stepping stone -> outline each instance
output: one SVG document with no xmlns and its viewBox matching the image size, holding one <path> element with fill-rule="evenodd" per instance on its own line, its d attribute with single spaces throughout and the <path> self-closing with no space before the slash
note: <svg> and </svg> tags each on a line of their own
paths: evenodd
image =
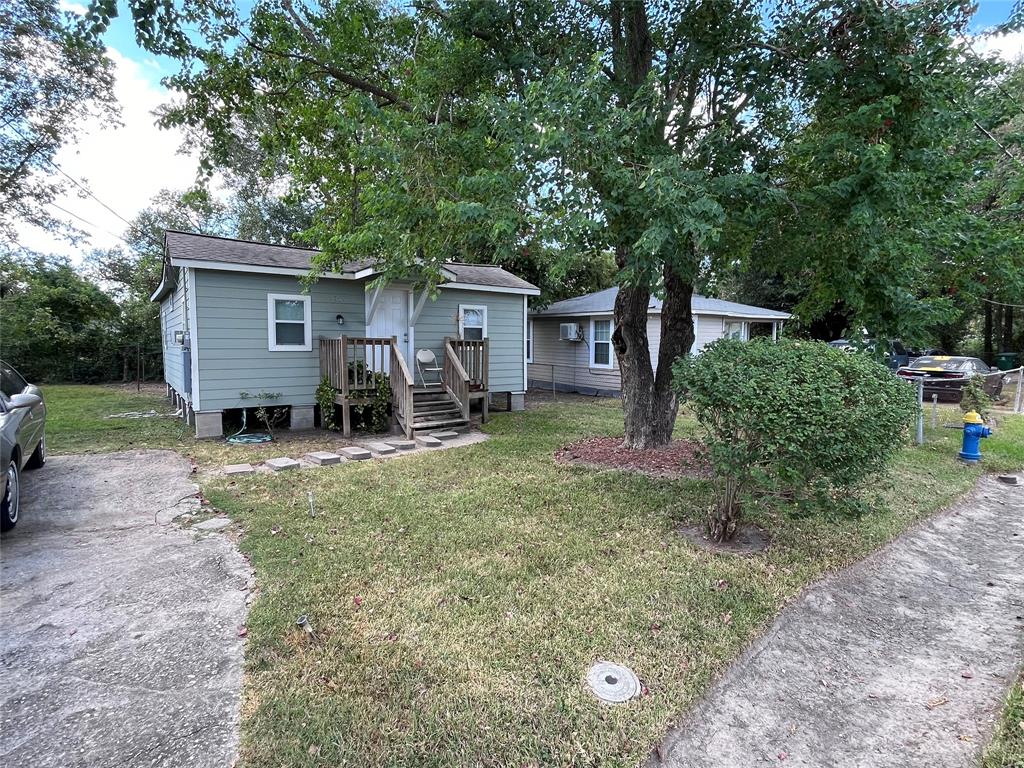
<svg viewBox="0 0 1024 768">
<path fill-rule="evenodd" d="M 454 431 L 446 430 L 444 431 L 437 431 L 429 433 L 431 437 L 444 441 L 452 440 L 457 438 L 461 435 Z"/>
<path fill-rule="evenodd" d="M 388 455 L 396 453 L 397 448 L 386 443 L 375 442 L 367 445 L 370 450 L 380 455 Z"/>
<path fill-rule="evenodd" d="M 274 471 L 280 471 L 300 468 L 299 462 L 288 457 L 280 457 L 278 458 L 269 459 L 264 462 L 264 464 Z"/>
<path fill-rule="evenodd" d="M 241 475 L 247 475 L 254 474 L 255 470 L 251 464 L 245 463 L 242 464 L 226 465 L 223 470 L 224 474 L 228 476 Z"/>
<path fill-rule="evenodd" d="M 400 451 L 410 450 L 416 447 L 415 441 L 411 440 L 388 440 L 386 444 Z"/>
<path fill-rule="evenodd" d="M 363 448 L 355 447 L 347 447 L 341 449 L 341 452 L 347 459 L 357 461 L 366 460 L 372 457 L 371 452 Z"/>
<path fill-rule="evenodd" d="M 327 466 L 341 463 L 342 457 L 334 453 L 323 451 L 316 451 L 305 454 L 305 459 L 316 465 Z"/>
<path fill-rule="evenodd" d="M 232 521 L 226 517 L 215 517 L 196 524 L 192 526 L 194 529 L 211 532 L 220 530 L 231 525 Z"/>
<path fill-rule="evenodd" d="M 442 446 L 442 441 L 432 436 L 427 435 L 425 436 L 416 436 L 416 443 L 423 447 L 434 448 Z"/>
</svg>

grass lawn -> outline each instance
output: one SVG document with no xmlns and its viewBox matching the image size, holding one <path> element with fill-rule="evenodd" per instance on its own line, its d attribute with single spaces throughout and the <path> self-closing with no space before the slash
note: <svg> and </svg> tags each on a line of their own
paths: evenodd
<svg viewBox="0 0 1024 768">
<path fill-rule="evenodd" d="M 255 567 L 260 592 L 248 620 L 241 765 L 248 766 L 411 766 L 636 765 L 671 724 L 798 590 L 827 572 L 861 557 L 971 488 L 981 470 L 954 461 L 960 435 L 955 430 L 930 430 L 927 446 L 907 449 L 872 489 L 880 511 L 859 520 L 793 519 L 778 511 L 757 509 L 750 518 L 773 536 L 768 552 L 747 558 L 698 550 L 674 531 L 681 522 L 697 522 L 710 494 L 705 480 L 665 480 L 554 464 L 553 450 L 579 437 L 622 433 L 621 407 L 613 400 L 553 404 L 523 413 L 494 415 L 488 442 L 453 450 L 312 471 L 206 482 L 203 492 L 245 530 L 240 545 Z M 220 460 L 221 443 L 194 442 L 174 421 L 111 426 L 102 413 L 146 408 L 120 399 L 93 405 L 85 388 L 47 388 L 51 410 L 50 443 L 53 451 L 123 447 L 172 447 L 203 460 Z M 645 695 L 617 708 L 598 705 L 582 685 L 585 670 L 599 658 L 631 665 L 647 688 Z M 1024 466 L 1024 418 L 1006 417 L 983 446 L 989 470 Z M 298 615 L 308 615 L 315 634 L 311 637 L 294 626 Z M 318 515 L 308 515 L 307 491 L 314 491 Z M 694 424 L 680 417 L 676 434 L 691 433 Z"/>
<path fill-rule="evenodd" d="M 193 459 L 202 467 L 213 468 L 232 463 L 255 462 L 281 455 L 300 456 L 310 451 L 337 447 L 338 437 L 325 433 L 309 432 L 291 436 L 287 430 L 278 430 L 276 442 L 262 445 L 233 445 L 220 440 L 196 440 L 193 428 L 176 418 L 113 419 L 109 415 L 130 412 L 171 412 L 170 402 L 151 385 L 141 395 L 135 392 L 134 386 L 44 385 L 43 392 L 47 406 L 47 452 L 53 455 L 65 453 L 86 453 L 159 448 L 175 450 Z"/>
<path fill-rule="evenodd" d="M 986 751 L 981 768 L 1024 768 L 1024 676 L 1015 683 L 1008 697 L 1001 721 L 998 727 L 992 743 Z"/>
</svg>

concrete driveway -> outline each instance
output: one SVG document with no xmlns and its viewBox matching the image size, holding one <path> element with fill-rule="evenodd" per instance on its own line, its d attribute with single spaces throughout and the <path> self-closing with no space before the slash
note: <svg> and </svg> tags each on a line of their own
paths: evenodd
<svg viewBox="0 0 1024 768">
<path fill-rule="evenodd" d="M 51 457 L 43 469 L 24 473 L 21 520 L 1 542 L 0 618 L 0 764 L 12 766 L 93 766 L 230 766 L 237 751 L 243 642 L 238 631 L 245 618 L 251 570 L 232 543 L 222 534 L 199 535 L 180 529 L 171 519 L 197 506 L 188 461 L 169 451 L 142 451 L 104 455 Z"/>
</svg>

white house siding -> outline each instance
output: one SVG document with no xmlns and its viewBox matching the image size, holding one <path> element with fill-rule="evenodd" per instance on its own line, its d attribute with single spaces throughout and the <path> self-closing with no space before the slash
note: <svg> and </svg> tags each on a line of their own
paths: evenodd
<svg viewBox="0 0 1024 768">
<path fill-rule="evenodd" d="M 553 380 L 556 389 L 591 394 L 616 394 L 621 391 L 621 378 L 617 363 L 613 355 L 614 369 L 594 369 L 589 364 L 589 348 L 587 343 L 559 341 L 559 325 L 564 322 L 577 322 L 582 326 L 588 343 L 590 335 L 590 317 L 534 317 L 534 347 L 533 363 L 529 367 L 530 387 L 550 388 Z M 694 315 L 696 327 L 694 350 L 698 354 L 704 347 L 724 334 L 724 316 Z M 647 331 L 652 367 L 656 372 L 660 347 L 661 315 L 652 313 L 648 316 Z"/>
<path fill-rule="evenodd" d="M 320 378 L 318 340 L 319 336 L 361 335 L 365 333 L 365 291 L 363 282 L 323 279 L 311 286 L 312 347 L 310 351 L 269 351 L 267 294 L 303 294 L 298 277 L 196 269 L 196 330 L 193 337 L 198 343 L 199 391 L 199 411 L 214 411 L 258 405 L 256 400 L 242 400 L 241 391 L 280 393 L 281 397 L 265 403 L 284 405 L 312 405 Z M 337 314 L 344 315 L 344 326 L 338 326 Z"/>
<path fill-rule="evenodd" d="M 182 345 L 175 342 L 175 332 L 184 331 L 186 326 L 184 303 L 185 281 L 185 269 L 177 269 L 178 277 L 174 290 L 161 301 L 160 310 L 162 337 L 162 346 L 165 382 L 180 394 L 184 394 L 186 388 L 184 380 L 184 364 L 183 355 L 187 354 Z"/>
<path fill-rule="evenodd" d="M 621 378 L 614 352 L 612 356 L 613 369 L 594 368 L 590 366 L 590 352 L 591 334 L 589 317 L 558 318 L 554 317 L 536 317 L 533 321 L 533 361 L 529 366 L 529 378 L 531 386 L 549 388 L 553 381 L 556 388 L 562 391 L 574 391 L 592 394 L 612 394 L 621 390 Z M 582 327 L 586 341 L 563 341 L 559 339 L 559 327 L 561 322 L 578 322 Z"/>
<path fill-rule="evenodd" d="M 649 314 L 647 322 L 647 333 L 650 357 L 653 371 L 657 373 L 661 331 L 661 316 L 658 314 Z"/>
<path fill-rule="evenodd" d="M 724 335 L 724 323 L 725 319 L 723 316 L 709 315 L 698 315 L 699 319 L 697 323 L 695 349 L 695 353 L 699 354 L 705 346 L 718 339 Z"/>
<path fill-rule="evenodd" d="M 432 349 L 438 360 L 442 360 L 444 337 L 459 337 L 459 305 L 482 305 L 487 307 L 487 336 L 489 340 L 489 387 L 492 392 L 524 392 L 524 301 L 522 295 L 442 288 L 437 300 L 426 302 L 414 327 L 414 345 L 416 349 Z"/>
</svg>

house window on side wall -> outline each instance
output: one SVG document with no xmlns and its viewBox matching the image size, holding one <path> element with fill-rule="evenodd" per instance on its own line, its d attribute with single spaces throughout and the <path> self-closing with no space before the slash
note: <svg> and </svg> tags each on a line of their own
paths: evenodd
<svg viewBox="0 0 1024 768">
<path fill-rule="evenodd" d="M 460 337 L 465 340 L 482 340 L 487 338 L 487 307 L 480 305 L 459 305 L 459 329 Z"/>
<path fill-rule="evenodd" d="M 591 323 L 590 365 L 594 368 L 613 368 L 613 361 L 611 345 L 612 323 L 611 319 L 593 319 Z"/>
<path fill-rule="evenodd" d="M 527 324 L 526 349 L 526 357 L 527 363 L 533 363 L 534 353 L 533 339 L 534 337 L 534 320 L 529 320 Z"/>
<path fill-rule="evenodd" d="M 311 351 L 311 301 L 310 296 L 278 294 L 268 294 L 268 334 L 270 351 Z"/>
<path fill-rule="evenodd" d="M 745 333 L 745 323 L 738 321 L 726 321 L 724 324 L 724 337 L 726 338 L 742 340 L 747 340 L 747 337 Z"/>
</svg>

